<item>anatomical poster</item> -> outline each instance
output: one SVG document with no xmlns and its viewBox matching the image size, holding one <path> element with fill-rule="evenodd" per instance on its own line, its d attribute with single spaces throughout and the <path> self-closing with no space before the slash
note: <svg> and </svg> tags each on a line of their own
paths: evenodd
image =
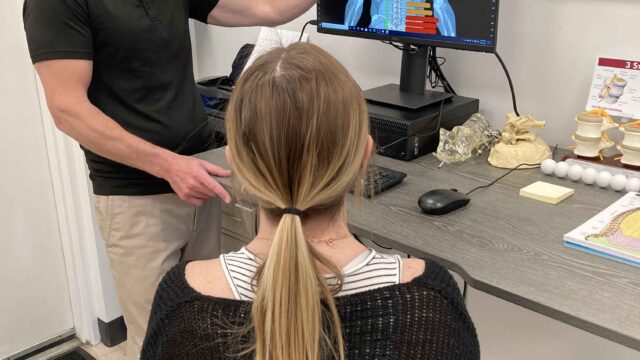
<svg viewBox="0 0 640 360">
<path fill-rule="evenodd" d="M 606 110 L 610 115 L 622 117 L 635 120 L 640 119 L 640 60 L 630 60 L 616 59 L 600 57 L 597 62 L 586 110 L 602 109 Z"/>
</svg>

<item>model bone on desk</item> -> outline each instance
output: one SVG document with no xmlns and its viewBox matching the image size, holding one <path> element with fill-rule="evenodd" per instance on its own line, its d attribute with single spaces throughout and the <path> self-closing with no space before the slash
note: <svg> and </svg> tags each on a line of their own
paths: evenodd
<svg viewBox="0 0 640 360">
<path fill-rule="evenodd" d="M 409 163 L 382 157 L 375 159 L 379 165 L 406 172 L 408 176 L 402 184 L 382 194 L 373 200 L 349 199 L 349 227 L 358 235 L 417 257 L 430 257 L 463 277 L 471 287 L 640 351 L 640 269 L 566 247 L 563 243 L 563 235 L 587 220 L 619 198 L 623 194 L 544 175 L 538 170 L 517 170 L 490 188 L 475 191 L 468 207 L 443 217 L 432 217 L 422 214 L 417 205 L 417 198 L 426 191 L 437 188 L 455 188 L 466 191 L 489 182 L 506 171 L 490 167 L 482 157 L 439 169 L 437 160 L 429 155 Z M 575 195 L 558 205 L 551 205 L 520 197 L 519 189 L 537 180 L 541 180 L 577 189 Z M 196 155 L 213 163 L 227 167 L 223 148 Z M 222 184 L 230 190 L 232 181 L 223 178 Z"/>
</svg>

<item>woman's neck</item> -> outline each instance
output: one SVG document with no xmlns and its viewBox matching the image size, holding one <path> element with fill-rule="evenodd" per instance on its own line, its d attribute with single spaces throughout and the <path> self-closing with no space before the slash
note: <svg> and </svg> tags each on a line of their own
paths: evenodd
<svg viewBox="0 0 640 360">
<path fill-rule="evenodd" d="M 355 239 L 351 234 L 348 228 L 346 210 L 344 207 L 336 214 L 331 216 L 327 216 L 303 219 L 303 231 L 305 238 L 309 245 L 322 254 L 333 260 L 338 266 L 343 267 L 359 254 L 363 252 L 366 248 Z M 262 209 L 260 209 L 259 224 L 259 230 L 256 237 L 246 248 L 259 258 L 265 258 L 271 246 L 272 242 L 278 223 Z"/>
</svg>

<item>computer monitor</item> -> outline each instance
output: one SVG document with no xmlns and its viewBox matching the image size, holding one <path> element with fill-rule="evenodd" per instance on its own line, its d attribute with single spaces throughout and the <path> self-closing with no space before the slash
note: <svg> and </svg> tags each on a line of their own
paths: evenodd
<svg viewBox="0 0 640 360">
<path fill-rule="evenodd" d="M 495 52 L 498 17 L 499 0 L 336 0 L 317 0 L 318 32 L 422 45 L 488 52 Z"/>
<path fill-rule="evenodd" d="M 392 87 L 379 88 L 374 97 L 384 97 L 391 104 L 409 108 L 418 108 L 440 100 L 442 96 L 433 93 L 425 92 L 428 47 L 441 47 L 486 52 L 495 52 L 497 35 L 499 0 L 317 0 L 318 32 L 323 33 L 380 40 L 413 45 L 403 52 L 401 82 L 395 91 L 400 93 L 393 95 Z"/>
</svg>

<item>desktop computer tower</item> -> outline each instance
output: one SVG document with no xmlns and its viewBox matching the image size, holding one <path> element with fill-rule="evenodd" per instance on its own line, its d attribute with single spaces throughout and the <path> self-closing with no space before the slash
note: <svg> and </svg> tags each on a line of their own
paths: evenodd
<svg viewBox="0 0 640 360">
<path fill-rule="evenodd" d="M 454 96 L 450 100 L 446 100 L 442 103 L 436 103 L 418 110 L 411 110 L 387 106 L 372 102 L 368 102 L 370 120 L 371 134 L 376 145 L 378 154 L 405 161 L 409 161 L 426 154 L 433 152 L 437 149 L 439 141 L 439 128 L 450 130 L 456 126 L 461 125 L 475 113 L 479 112 L 479 99 Z M 440 115 L 440 124 L 437 123 Z"/>
</svg>

